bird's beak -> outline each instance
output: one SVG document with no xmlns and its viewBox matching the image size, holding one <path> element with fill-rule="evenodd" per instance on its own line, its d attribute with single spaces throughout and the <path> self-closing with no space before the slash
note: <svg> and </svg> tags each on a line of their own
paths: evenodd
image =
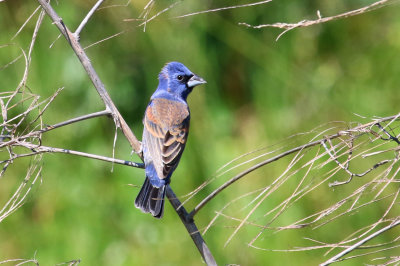
<svg viewBox="0 0 400 266">
<path fill-rule="evenodd" d="M 188 87 L 191 88 L 196 87 L 194 86 L 200 85 L 206 83 L 207 83 L 204 79 L 196 75 L 193 75 L 187 82 Z"/>
</svg>

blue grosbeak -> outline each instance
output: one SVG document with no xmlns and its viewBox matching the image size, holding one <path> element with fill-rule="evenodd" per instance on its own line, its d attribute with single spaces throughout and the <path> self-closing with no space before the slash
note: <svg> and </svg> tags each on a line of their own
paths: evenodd
<svg viewBox="0 0 400 266">
<path fill-rule="evenodd" d="M 154 217 L 159 218 L 163 217 L 164 203 L 164 199 L 166 191 L 166 185 L 170 184 L 170 179 L 179 162 L 187 140 L 189 130 L 190 112 L 187 102 L 187 97 L 194 87 L 207 82 L 202 78 L 192 73 L 189 69 L 179 62 L 171 62 L 164 66 L 159 75 L 159 84 L 150 101 L 145 112 L 143 122 L 144 126 L 142 142 L 143 155 L 144 159 L 146 179 L 135 201 L 135 206 L 146 213 L 151 213 Z"/>
</svg>

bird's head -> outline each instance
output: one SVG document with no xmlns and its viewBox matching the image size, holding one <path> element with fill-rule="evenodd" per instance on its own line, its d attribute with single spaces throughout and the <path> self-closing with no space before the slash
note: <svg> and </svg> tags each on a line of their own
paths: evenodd
<svg viewBox="0 0 400 266">
<path fill-rule="evenodd" d="M 181 97 L 185 100 L 194 87 L 198 85 L 206 83 L 206 81 L 200 77 L 191 72 L 186 66 L 181 63 L 177 62 L 170 62 L 164 66 L 159 75 L 159 83 L 158 90 L 165 91 L 177 97 Z"/>
</svg>

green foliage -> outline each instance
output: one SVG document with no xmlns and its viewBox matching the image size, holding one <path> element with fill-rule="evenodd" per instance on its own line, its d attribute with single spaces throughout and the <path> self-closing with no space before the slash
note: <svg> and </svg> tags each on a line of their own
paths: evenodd
<svg viewBox="0 0 400 266">
<path fill-rule="evenodd" d="M 189 98 L 192 117 L 190 137 L 182 160 L 172 179 L 172 187 L 178 196 L 186 195 L 216 174 L 217 169 L 237 156 L 280 141 L 296 133 L 303 132 L 330 121 L 366 121 L 353 114 L 367 117 L 392 115 L 398 112 L 400 73 L 398 57 L 400 46 L 398 4 L 359 16 L 302 29 L 293 29 L 276 42 L 279 30 L 266 28 L 257 30 L 239 26 L 238 22 L 257 23 L 291 22 L 314 17 L 318 8 L 324 14 L 331 15 L 357 7 L 360 1 L 333 6 L 329 1 L 274 2 L 260 6 L 217 12 L 177 19 L 173 16 L 230 4 L 198 1 L 185 1 L 147 24 L 145 32 L 139 21 L 123 21 L 129 18 L 138 18 L 147 1 L 132 1 L 126 6 L 98 10 L 81 33 L 81 41 L 84 47 L 123 31 L 120 35 L 90 47 L 86 51 L 115 103 L 137 136 L 141 138 L 141 120 L 150 96 L 157 86 L 157 73 L 167 61 L 180 61 L 208 81 L 207 85 L 196 88 Z M 24 206 L 0 224 L 0 259 L 36 257 L 44 266 L 80 258 L 84 265 L 201 265 L 200 257 L 176 214 L 167 202 L 163 220 L 157 220 L 135 209 L 133 202 L 144 177 L 142 170 L 66 155 L 44 154 L 42 182 L 35 186 Z M 66 87 L 43 116 L 45 124 L 53 124 L 84 114 L 102 110 L 102 103 L 75 55 L 63 38 L 57 39 L 58 31 L 46 16 L 34 48 L 27 86 L 36 94 L 47 97 L 60 87 Z M 288 253 L 271 252 L 253 249 L 247 246 L 259 229 L 249 226 L 241 231 L 227 247 L 222 247 L 238 222 L 226 220 L 211 228 L 204 237 L 220 264 L 263 265 L 315 265 L 323 260 L 323 251 Z M 61 128 L 45 134 L 43 140 L 44 145 L 77 150 L 112 157 L 114 126 L 110 119 L 98 118 Z M 37 14 L 15 39 L 11 39 L 38 4 L 34 1 L 8 0 L 0 4 L 0 67 L 10 62 L 29 46 Z M 261 168 L 219 195 L 195 217 L 202 230 L 219 209 L 239 195 L 266 186 L 266 180 L 279 176 L 288 163 L 278 163 L 272 167 Z M 95 1 L 51 1 L 69 29 L 75 29 Z M 0 199 L 3 203 L 24 176 L 24 164 L 30 163 L 28 158 L 12 164 L 1 180 Z M 0 72 L 0 92 L 13 91 L 23 75 L 24 60 L 20 59 Z M 269 249 L 286 249 L 304 245 L 301 232 L 284 233 L 280 238 L 266 235 L 262 247 Z M 299 219 L 323 201 L 330 202 L 332 189 L 327 188 L 307 198 L 307 204 L 294 210 L 282 222 Z M 326 240 L 333 240 L 338 231 L 343 230 L 343 235 L 350 234 L 358 224 L 369 217 L 357 217 L 350 220 L 346 227 L 332 227 L 326 234 Z M 131 152 L 127 142 L 120 133 L 116 146 L 116 158 L 139 161 Z M 229 173 L 210 184 L 187 204 L 189 210 L 210 192 L 234 174 Z M 170 1 L 155 2 L 151 16 L 169 5 Z M 276 202 L 267 202 L 269 209 L 291 193 L 289 188 L 287 194 L 274 198 Z M 263 209 L 259 209 L 255 216 L 263 216 Z M 308 237 L 316 237 L 310 229 Z M 105 1 L 104 6 L 117 3 Z"/>
</svg>

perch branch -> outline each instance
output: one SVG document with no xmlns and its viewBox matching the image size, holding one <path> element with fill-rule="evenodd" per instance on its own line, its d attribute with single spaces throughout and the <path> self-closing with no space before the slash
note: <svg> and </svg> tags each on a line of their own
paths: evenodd
<svg viewBox="0 0 400 266">
<path fill-rule="evenodd" d="M 39 3 L 66 39 L 78 57 L 100 96 L 106 106 L 106 110 L 109 110 L 114 119 L 116 126 L 121 128 L 121 129 L 134 151 L 142 158 L 141 149 L 141 144 L 137 139 L 117 109 L 106 90 L 104 85 L 99 78 L 84 50 L 75 35 L 71 33 L 52 7 L 46 0 L 38 0 Z M 191 237 L 197 247 L 200 247 L 199 251 L 201 255 L 209 265 L 217 265 L 200 233 L 198 231 L 193 219 L 191 218 L 173 192 L 169 187 L 167 190 L 167 196 L 170 200 L 182 221 L 186 221 L 185 225 L 190 235 L 196 235 L 196 237 Z"/>
<path fill-rule="evenodd" d="M 182 222 L 190 235 L 192 239 L 207 265 L 217 265 L 215 260 L 213 256 L 200 233 L 196 225 L 187 212 L 181 205 L 182 205 L 171 188 L 167 185 L 167 195 L 169 200 L 171 204 L 177 212 Z"/>
</svg>

